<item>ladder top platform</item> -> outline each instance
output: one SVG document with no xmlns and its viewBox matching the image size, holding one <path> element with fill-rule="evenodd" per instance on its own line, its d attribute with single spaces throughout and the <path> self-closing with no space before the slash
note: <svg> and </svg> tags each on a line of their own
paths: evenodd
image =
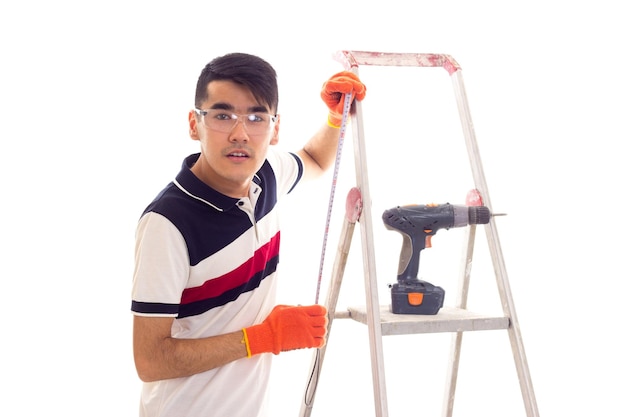
<svg viewBox="0 0 626 417">
<path fill-rule="evenodd" d="M 451 75 L 462 68 L 460 66 L 452 56 L 445 54 L 423 53 L 396 53 L 378 52 L 356 51 L 340 51 L 335 54 L 334 58 L 343 65 L 345 69 L 349 70 L 360 65 L 378 66 L 417 67 L 442 67 Z"/>
</svg>

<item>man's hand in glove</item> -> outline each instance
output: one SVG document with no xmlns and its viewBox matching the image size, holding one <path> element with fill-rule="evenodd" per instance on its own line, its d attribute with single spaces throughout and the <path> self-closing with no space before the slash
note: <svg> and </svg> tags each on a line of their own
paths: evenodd
<svg viewBox="0 0 626 417">
<path fill-rule="evenodd" d="M 350 105 L 354 99 L 362 101 L 366 94 L 366 87 L 355 74 L 349 71 L 343 71 L 334 75 L 324 83 L 321 93 L 322 100 L 325 102 L 329 109 L 328 123 L 333 127 L 340 127 L 345 103 L 345 94 L 352 93 Z"/>
<path fill-rule="evenodd" d="M 318 348 L 325 345 L 328 320 L 326 307 L 320 305 L 302 306 L 277 305 L 262 323 L 243 329 L 248 357 L 262 353 L 270 352 L 276 354 L 286 351 L 304 348 Z"/>
</svg>

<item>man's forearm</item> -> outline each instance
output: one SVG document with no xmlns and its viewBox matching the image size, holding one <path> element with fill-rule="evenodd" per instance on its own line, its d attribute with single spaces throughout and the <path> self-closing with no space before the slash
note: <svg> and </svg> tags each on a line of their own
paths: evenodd
<svg viewBox="0 0 626 417">
<path fill-rule="evenodd" d="M 332 166 L 335 160 L 336 155 L 340 129 L 331 127 L 326 124 L 304 145 L 302 150 L 298 152 L 304 161 L 306 168 L 306 178 L 315 178 L 320 176 Z"/>
<path fill-rule="evenodd" d="M 247 353 L 242 330 L 232 333 L 201 339 L 178 339 L 170 337 L 162 339 L 156 343 L 152 343 L 141 346 L 136 346 L 135 353 L 135 362 L 138 374 L 142 381 L 147 382 L 188 376 L 207 371 L 246 357 Z"/>
</svg>

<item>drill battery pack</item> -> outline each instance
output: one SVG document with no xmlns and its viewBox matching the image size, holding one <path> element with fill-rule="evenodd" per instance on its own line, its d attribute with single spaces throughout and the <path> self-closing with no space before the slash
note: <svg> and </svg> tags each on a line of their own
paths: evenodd
<svg viewBox="0 0 626 417">
<path fill-rule="evenodd" d="M 445 294 L 444 289 L 422 280 L 407 280 L 391 285 L 391 313 L 398 314 L 435 315 L 443 305 Z"/>
</svg>

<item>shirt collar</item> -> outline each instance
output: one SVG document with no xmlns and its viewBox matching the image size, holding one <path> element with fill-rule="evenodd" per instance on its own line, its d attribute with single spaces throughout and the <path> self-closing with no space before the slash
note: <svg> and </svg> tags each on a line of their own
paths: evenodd
<svg viewBox="0 0 626 417">
<path fill-rule="evenodd" d="M 198 159 L 201 153 L 197 153 L 189 156 L 184 159 L 181 169 L 174 182 L 181 190 L 190 196 L 211 206 L 220 211 L 227 211 L 234 207 L 240 199 L 227 196 L 215 190 L 200 180 L 190 169 Z"/>
</svg>

